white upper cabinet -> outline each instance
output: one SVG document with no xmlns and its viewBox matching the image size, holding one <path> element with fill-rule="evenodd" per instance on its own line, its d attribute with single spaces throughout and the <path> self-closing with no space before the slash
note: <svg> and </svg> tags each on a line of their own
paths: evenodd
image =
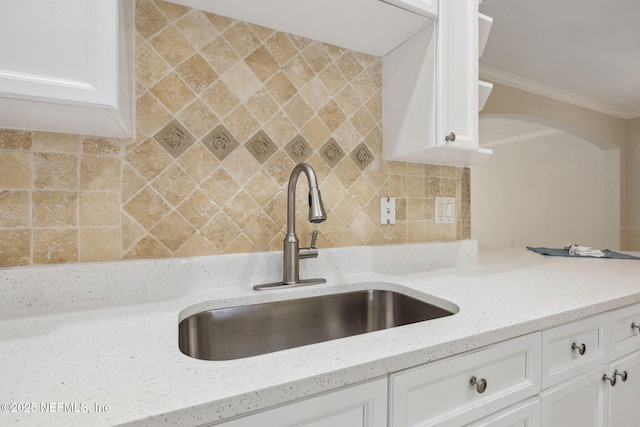
<svg viewBox="0 0 640 427">
<path fill-rule="evenodd" d="M 391 160 L 458 166 L 470 166 L 481 163 L 491 155 L 492 150 L 478 148 L 478 115 L 479 101 L 478 88 L 479 22 L 478 0 L 444 0 L 439 3 L 437 20 L 434 24 L 426 26 L 384 58 L 383 65 L 384 74 L 383 103 L 384 159 Z"/>
<path fill-rule="evenodd" d="M 384 56 L 412 35 L 435 15 L 437 11 L 436 0 L 321 0 L 261 0 L 257 1 L 221 0 L 170 0 L 174 3 L 244 21 L 377 56 Z M 407 6 L 407 10 L 397 5 Z"/>
<path fill-rule="evenodd" d="M 73 133 L 110 137 L 133 137 L 134 116 L 133 97 L 133 53 L 134 47 L 133 2 L 125 0 L 67 0 L 63 2 L 45 0 L 5 1 L 0 8 L 0 38 L 4 41 L 0 45 L 0 127 Z"/>
</svg>

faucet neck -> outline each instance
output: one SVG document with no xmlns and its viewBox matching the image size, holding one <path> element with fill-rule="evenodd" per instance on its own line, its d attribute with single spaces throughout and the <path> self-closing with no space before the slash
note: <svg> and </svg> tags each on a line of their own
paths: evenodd
<svg viewBox="0 0 640 427">
<path fill-rule="evenodd" d="M 310 191 L 310 198 L 313 191 L 317 191 L 318 186 L 315 173 L 311 167 L 305 163 L 299 163 L 293 170 L 290 176 L 288 188 L 287 211 L 287 231 L 288 235 L 295 234 L 295 192 L 298 178 L 301 173 L 305 174 L 307 178 Z"/>
</svg>

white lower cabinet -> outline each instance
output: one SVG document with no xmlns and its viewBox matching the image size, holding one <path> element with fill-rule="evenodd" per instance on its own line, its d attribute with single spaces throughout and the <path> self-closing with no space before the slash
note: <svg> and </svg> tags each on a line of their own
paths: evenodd
<svg viewBox="0 0 640 427">
<path fill-rule="evenodd" d="M 316 427 L 383 427 L 387 425 L 387 378 L 386 377 L 360 384 L 330 393 L 313 397 L 251 415 L 221 424 L 225 427 L 286 426 L 291 427 L 295 426 Z"/>
<path fill-rule="evenodd" d="M 536 397 L 522 402 L 472 423 L 463 427 L 540 427 L 540 400 Z"/>
<path fill-rule="evenodd" d="M 637 351 L 610 364 L 608 375 L 610 379 L 614 374 L 616 378 L 615 386 L 611 386 L 609 381 L 606 382 L 609 392 L 609 404 L 608 409 L 609 427 L 636 427 L 640 425 L 640 351 Z"/>
</svg>

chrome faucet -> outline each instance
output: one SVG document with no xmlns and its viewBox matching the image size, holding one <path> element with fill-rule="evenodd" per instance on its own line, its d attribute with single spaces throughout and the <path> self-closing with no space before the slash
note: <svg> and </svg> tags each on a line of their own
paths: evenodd
<svg viewBox="0 0 640 427">
<path fill-rule="evenodd" d="M 321 278 L 300 280 L 299 275 L 299 259 L 315 258 L 319 255 L 315 244 L 318 232 L 314 230 L 309 248 L 299 248 L 299 240 L 295 232 L 295 192 L 299 174 L 304 173 L 307 177 L 309 188 L 309 213 L 308 218 L 311 223 L 320 223 L 326 220 L 326 216 L 317 182 L 316 175 L 311 166 L 305 163 L 299 163 L 293 170 L 289 179 L 287 205 L 287 233 L 284 240 L 283 257 L 283 281 L 279 282 L 257 285 L 252 288 L 256 290 L 279 289 L 324 283 L 327 281 Z"/>
</svg>

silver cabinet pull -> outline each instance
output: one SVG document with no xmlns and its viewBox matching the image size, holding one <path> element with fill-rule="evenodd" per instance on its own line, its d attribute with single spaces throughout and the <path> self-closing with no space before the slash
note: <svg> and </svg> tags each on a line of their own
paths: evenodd
<svg viewBox="0 0 640 427">
<path fill-rule="evenodd" d="M 454 134 L 453 132 L 446 136 L 445 135 L 445 140 L 448 142 L 454 142 L 456 138 L 455 132 Z"/>
<path fill-rule="evenodd" d="M 639 332 L 640 330 L 640 325 L 639 325 L 634 322 L 631 324 L 631 328 L 634 329 L 638 329 Z"/>
<path fill-rule="evenodd" d="M 487 387 L 487 381 L 483 378 L 482 377 L 479 381 L 474 375 L 470 380 L 470 384 L 475 386 L 477 392 L 480 393 L 484 393 Z"/>
<path fill-rule="evenodd" d="M 575 343 L 573 343 L 571 347 L 572 350 L 578 350 L 578 351 L 580 355 L 584 355 L 586 351 L 586 345 L 583 343 L 579 345 L 578 345 Z"/>
<path fill-rule="evenodd" d="M 624 383 L 628 378 L 628 374 L 626 370 L 621 373 L 616 370 L 615 370 L 611 378 L 609 377 L 605 374 L 602 378 L 603 381 L 609 381 L 611 386 L 615 386 L 617 382 L 617 378 L 619 375 Z"/>
</svg>

